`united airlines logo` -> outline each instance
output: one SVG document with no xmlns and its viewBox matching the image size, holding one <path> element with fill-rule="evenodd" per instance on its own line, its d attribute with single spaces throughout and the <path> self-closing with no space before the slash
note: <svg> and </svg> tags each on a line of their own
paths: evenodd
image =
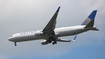
<svg viewBox="0 0 105 59">
<path fill-rule="evenodd" d="M 35 34 L 35 31 L 32 31 L 28 32 L 21 32 L 20 35 L 32 34 Z"/>
<path fill-rule="evenodd" d="M 91 20 L 88 18 L 80 25 L 87 25 Z"/>
</svg>

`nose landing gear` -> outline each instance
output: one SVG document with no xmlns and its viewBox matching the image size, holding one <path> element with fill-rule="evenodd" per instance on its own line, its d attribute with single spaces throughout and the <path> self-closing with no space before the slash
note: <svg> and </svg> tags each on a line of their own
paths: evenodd
<svg viewBox="0 0 105 59">
<path fill-rule="evenodd" d="M 14 42 L 14 45 L 17 46 L 16 42 Z"/>
</svg>

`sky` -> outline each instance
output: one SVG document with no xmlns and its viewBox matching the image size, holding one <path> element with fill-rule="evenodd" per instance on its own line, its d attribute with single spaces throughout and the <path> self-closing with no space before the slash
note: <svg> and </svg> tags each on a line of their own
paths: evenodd
<svg viewBox="0 0 105 59">
<path fill-rule="evenodd" d="M 105 0 L 67 0 L 0 0 L 0 59 L 105 59 L 105 32 L 104 28 L 105 30 L 104 24 L 105 26 Z M 55 45 L 49 44 L 44 46 L 42 45 L 40 40 L 36 41 L 30 41 L 17 43 L 18 46 L 14 46 L 14 43 L 9 41 L 8 40 L 8 39 L 12 34 L 20 32 L 24 32 L 31 31 L 40 30 L 44 28 L 55 12 L 60 5 L 61 7 L 57 18 L 57 22 L 56 27 L 64 27 L 69 26 L 80 25 L 88 16 L 93 10 L 98 10 L 97 13 L 95 20 L 95 26 L 100 30 L 98 31 L 89 31 L 78 35 L 78 36 L 75 42 L 65 43 L 59 43 Z M 62 37 L 60 38 L 69 39 L 73 39 L 73 36 L 70 36 L 66 37 Z"/>
</svg>

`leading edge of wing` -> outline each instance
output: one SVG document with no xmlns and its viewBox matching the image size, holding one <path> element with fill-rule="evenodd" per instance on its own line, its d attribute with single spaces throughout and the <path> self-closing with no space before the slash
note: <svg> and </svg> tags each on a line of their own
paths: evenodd
<svg viewBox="0 0 105 59">
<path fill-rule="evenodd" d="M 58 13 L 60 9 L 60 5 L 57 10 L 51 19 L 48 23 L 43 30 L 43 32 L 46 31 L 51 31 L 55 29 L 56 24 L 56 20 Z"/>
</svg>

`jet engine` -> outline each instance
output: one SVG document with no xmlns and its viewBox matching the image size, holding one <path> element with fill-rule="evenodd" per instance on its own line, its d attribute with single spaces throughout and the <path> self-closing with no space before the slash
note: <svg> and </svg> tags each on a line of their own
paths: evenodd
<svg viewBox="0 0 105 59">
<path fill-rule="evenodd" d="M 42 40 L 41 43 L 43 45 L 47 45 L 48 44 L 47 40 Z"/>
</svg>

